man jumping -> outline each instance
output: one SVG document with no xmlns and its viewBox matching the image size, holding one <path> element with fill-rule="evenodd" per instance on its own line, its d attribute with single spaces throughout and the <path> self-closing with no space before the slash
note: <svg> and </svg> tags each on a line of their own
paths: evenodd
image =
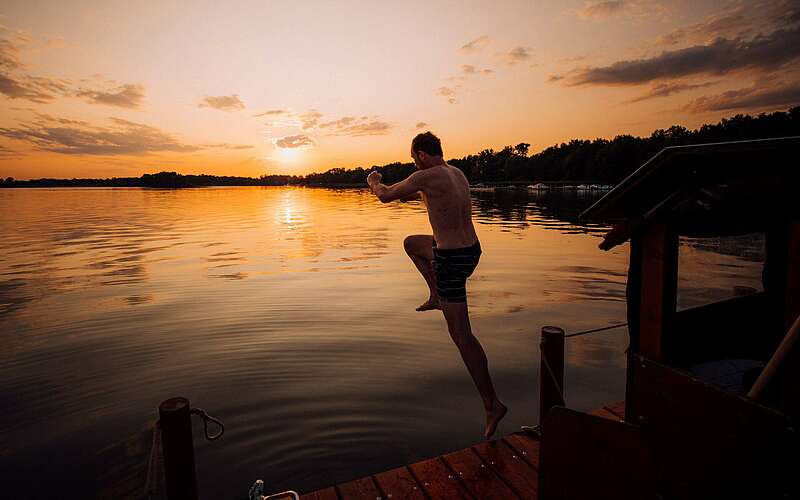
<svg viewBox="0 0 800 500">
<path fill-rule="evenodd" d="M 462 172 L 444 161 L 440 140 L 429 131 L 416 136 L 411 143 L 411 155 L 418 170 L 402 181 L 389 186 L 380 183 L 381 173 L 374 171 L 367 176 L 367 183 L 383 204 L 396 200 L 408 201 L 420 195 L 427 209 L 433 235 L 409 235 L 404 242 L 404 248 L 429 286 L 429 299 L 418 307 L 418 311 L 441 309 L 447 323 L 449 332 L 483 400 L 486 413 L 485 439 L 491 438 L 499 422 L 507 412 L 506 406 L 497 398 L 489 372 L 487 359 L 481 344 L 471 331 L 466 298 L 466 281 L 477 265 L 482 251 L 471 219 L 471 201 L 468 181 Z"/>
</svg>

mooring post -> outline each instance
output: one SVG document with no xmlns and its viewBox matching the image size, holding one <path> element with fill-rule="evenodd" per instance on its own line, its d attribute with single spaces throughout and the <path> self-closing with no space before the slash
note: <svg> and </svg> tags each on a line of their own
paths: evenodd
<svg viewBox="0 0 800 500">
<path fill-rule="evenodd" d="M 168 500 L 197 500 L 196 476 L 192 430 L 190 416 L 190 401 L 180 396 L 163 401 L 159 406 L 159 414 L 163 453 L 165 480 Z"/>
<path fill-rule="evenodd" d="M 564 347 L 565 333 L 563 329 L 553 326 L 546 326 L 541 329 L 540 350 L 541 354 L 540 367 L 540 412 L 539 425 L 543 424 L 547 412 L 554 406 L 564 406 Z"/>
</svg>

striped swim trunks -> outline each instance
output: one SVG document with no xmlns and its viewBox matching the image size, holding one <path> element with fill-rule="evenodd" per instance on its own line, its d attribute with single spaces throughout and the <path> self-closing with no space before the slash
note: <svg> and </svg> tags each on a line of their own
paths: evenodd
<svg viewBox="0 0 800 500">
<path fill-rule="evenodd" d="M 477 266 L 482 252 L 478 241 L 470 247 L 447 249 L 438 249 L 434 239 L 433 246 L 433 267 L 436 278 L 436 287 L 440 300 L 448 302 L 466 302 L 466 281 Z"/>
</svg>

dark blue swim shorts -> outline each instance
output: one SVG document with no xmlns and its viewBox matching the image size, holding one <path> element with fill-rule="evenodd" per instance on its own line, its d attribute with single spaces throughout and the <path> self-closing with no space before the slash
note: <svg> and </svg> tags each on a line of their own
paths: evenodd
<svg viewBox="0 0 800 500">
<path fill-rule="evenodd" d="M 436 287 L 440 300 L 448 302 L 466 302 L 466 281 L 477 266 L 482 252 L 479 242 L 469 247 L 448 249 L 438 249 L 434 239 L 433 246 L 433 267 L 436 278 Z"/>
</svg>

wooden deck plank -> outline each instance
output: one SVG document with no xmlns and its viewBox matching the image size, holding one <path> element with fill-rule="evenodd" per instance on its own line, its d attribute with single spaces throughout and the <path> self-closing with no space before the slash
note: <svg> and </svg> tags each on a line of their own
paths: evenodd
<svg viewBox="0 0 800 500">
<path fill-rule="evenodd" d="M 503 441 L 529 464 L 538 470 L 539 468 L 540 442 L 536 439 L 525 434 L 517 433 L 519 434 L 512 434 L 503 438 Z"/>
<path fill-rule="evenodd" d="M 421 485 L 419 485 L 407 467 L 400 467 L 375 475 L 374 478 L 384 497 L 393 500 L 425 500 Z"/>
<path fill-rule="evenodd" d="M 410 465 L 409 468 L 419 483 L 424 489 L 426 494 L 433 500 L 447 500 L 465 498 L 473 498 L 447 468 L 440 458 L 437 457 Z"/>
<path fill-rule="evenodd" d="M 515 433 L 494 441 L 481 443 L 469 448 L 342 484 L 306 494 L 300 497 L 304 500 L 395 499 L 421 500 L 427 497 L 433 500 L 447 500 L 465 498 L 537 498 L 539 485 L 540 442 L 535 436 L 524 433 Z M 625 401 L 606 405 L 588 413 L 611 420 L 624 420 Z"/>
<path fill-rule="evenodd" d="M 624 420 L 625 416 L 625 401 L 620 401 L 622 402 L 618 402 L 611 404 L 605 405 L 603 408 L 616 415 L 619 419 Z"/>
<path fill-rule="evenodd" d="M 342 500 L 374 500 L 382 496 L 373 481 L 371 475 L 363 478 L 358 479 L 342 484 L 335 486 Z"/>
<path fill-rule="evenodd" d="M 599 408 L 588 412 L 588 414 L 605 418 L 610 420 L 617 421 L 621 420 L 617 415 L 608 410 L 604 408 Z"/>
<path fill-rule="evenodd" d="M 442 457 L 445 462 L 463 483 L 473 496 L 480 499 L 499 499 L 506 500 L 518 497 L 497 474 L 492 468 L 486 466 L 477 454 L 469 448 L 447 454 Z"/>
<path fill-rule="evenodd" d="M 498 475 L 504 479 L 520 498 L 535 500 L 538 495 L 538 472 L 500 440 L 494 440 L 473 446 L 473 450 L 480 456 L 484 463 L 495 470 Z"/>
<path fill-rule="evenodd" d="M 301 496 L 301 500 L 338 500 L 338 496 L 334 487 L 329 487 L 323 489 L 312 492 Z"/>
</svg>

